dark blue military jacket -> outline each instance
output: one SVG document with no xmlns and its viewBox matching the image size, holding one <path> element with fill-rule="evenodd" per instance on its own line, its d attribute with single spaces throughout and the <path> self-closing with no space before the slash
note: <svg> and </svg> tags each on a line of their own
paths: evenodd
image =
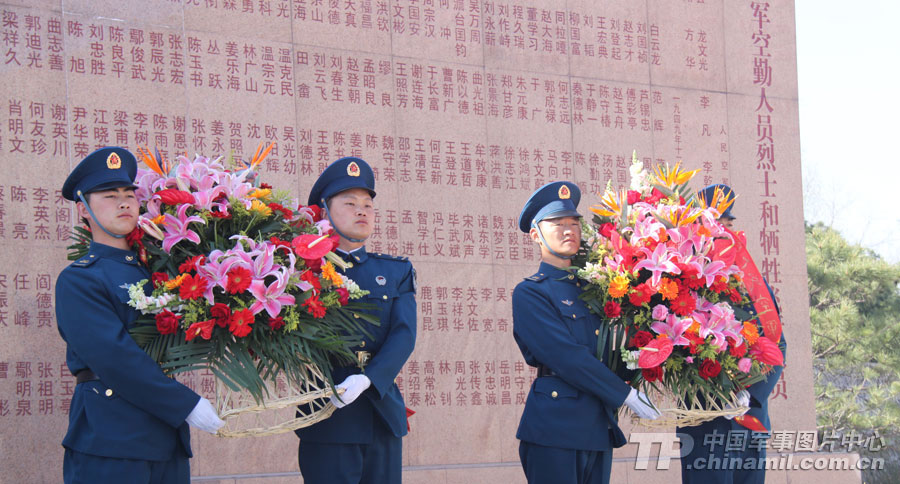
<svg viewBox="0 0 900 484">
<path fill-rule="evenodd" d="M 89 254 L 62 270 L 56 285 L 56 312 L 59 332 L 67 345 L 66 355 L 68 368 L 74 374 L 84 369 L 91 369 L 101 380 L 77 384 L 71 403 L 68 430 L 62 446 L 82 453 L 106 457 L 161 461 L 172 459 L 180 442 L 180 451 L 191 457 L 189 428 L 185 420 L 200 398 L 196 393 L 163 373 L 159 366 L 137 345 L 127 331 L 139 315 L 136 310 L 126 304 L 129 299 L 125 285 L 149 278 L 149 273 L 138 261 L 134 253 L 93 242 Z"/>
<path fill-rule="evenodd" d="M 372 355 L 363 372 L 373 383 L 357 400 L 341 409 L 337 409 L 331 417 L 310 427 L 297 430 L 297 434 L 303 441 L 325 443 L 368 444 L 372 442 L 372 434 L 376 418 L 381 419 L 395 436 L 401 437 L 407 434 L 406 409 L 403 398 L 394 380 L 414 349 L 416 334 L 415 274 L 412 265 L 407 259 L 384 254 L 368 253 L 362 247 L 343 257 L 354 265 L 344 272 L 363 289 L 371 292 L 361 302 L 377 306 L 371 313 L 379 317 L 381 325 L 366 324 L 369 333 L 354 351 L 368 351 Z M 334 368 L 333 379 L 337 384 L 351 374 L 362 373 L 357 366 Z"/>
<path fill-rule="evenodd" d="M 532 384 L 517 433 L 517 439 L 545 446 L 581 450 L 603 451 L 624 445 L 626 440 L 617 425 L 615 414 L 630 392 L 630 386 L 608 368 L 596 355 L 599 333 L 606 326 L 599 316 L 591 313 L 579 297 L 586 283 L 570 273 L 543 262 L 538 273 L 520 282 L 513 292 L 514 337 L 527 363 L 532 366 L 549 368 L 556 375 L 539 377 Z"/>
</svg>

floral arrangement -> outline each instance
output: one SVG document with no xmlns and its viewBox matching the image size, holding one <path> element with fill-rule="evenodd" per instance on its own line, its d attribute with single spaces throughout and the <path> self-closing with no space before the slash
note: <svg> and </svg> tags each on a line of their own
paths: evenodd
<svg viewBox="0 0 900 484">
<path fill-rule="evenodd" d="M 610 320 L 609 332 L 601 334 L 600 348 L 610 348 L 609 362 L 612 369 L 622 364 L 635 373 L 630 385 L 643 391 L 670 392 L 682 408 L 695 410 L 713 409 L 722 410 L 733 401 L 737 392 L 764 377 L 773 365 L 782 365 L 782 354 L 776 343 L 759 334 L 757 323 L 747 310 L 750 303 L 743 282 L 743 272 L 734 262 L 734 243 L 736 235 L 717 222 L 718 216 L 734 202 L 718 190 L 708 203 L 688 190 L 687 183 L 698 170 L 684 171 L 679 167 L 657 166 L 651 174 L 634 155 L 632 164 L 630 189 L 614 190 L 608 187 L 599 204 L 591 208 L 594 215 L 593 224 L 584 223 L 584 250 L 578 262 L 578 275 L 590 283 L 582 297 L 593 311 Z"/>
<path fill-rule="evenodd" d="M 319 206 L 305 206 L 262 183 L 254 170 L 272 149 L 272 144 L 264 151 L 260 145 L 251 161 L 231 171 L 218 159 L 180 157 L 172 164 L 142 148 L 138 153 L 149 169 L 139 169 L 135 184 L 141 211 L 137 228 L 128 238 L 153 276 L 127 287 L 131 306 L 143 313 L 130 333 L 137 343 L 170 374 L 206 368 L 234 392 L 247 391 L 259 402 L 266 396 L 267 384 L 282 372 L 290 383 L 301 384 L 309 377 L 306 368 L 313 364 L 331 384 L 330 365 L 357 361 L 350 349 L 363 328 L 360 323 L 371 319 L 364 313 L 354 312 L 354 301 L 367 293 L 337 270 L 347 264 L 332 251 L 340 241 L 327 219 L 322 219 Z M 70 259 L 86 253 L 90 234 L 81 229 Z"/>
</svg>

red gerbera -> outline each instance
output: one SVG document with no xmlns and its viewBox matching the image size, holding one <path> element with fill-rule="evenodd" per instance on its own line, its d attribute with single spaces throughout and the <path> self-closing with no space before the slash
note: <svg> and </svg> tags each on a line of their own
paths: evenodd
<svg viewBox="0 0 900 484">
<path fill-rule="evenodd" d="M 235 267 L 227 273 L 226 291 L 230 294 L 235 294 L 244 292 L 250 285 L 252 281 L 252 277 L 250 271 L 243 267 Z"/>
<path fill-rule="evenodd" d="M 629 300 L 633 305 L 638 306 L 649 302 L 653 294 L 655 293 L 651 287 L 645 282 L 634 287 L 633 292 L 629 296 Z"/>
<path fill-rule="evenodd" d="M 696 300 L 690 291 L 685 290 L 683 291 L 679 291 L 679 295 L 670 303 L 671 311 L 680 316 L 686 316 L 692 313 L 696 308 Z"/>
<path fill-rule="evenodd" d="M 730 289 L 728 285 L 728 281 L 725 277 L 719 276 L 715 278 L 715 279 L 711 287 L 712 290 L 719 293 L 728 291 Z"/>
<path fill-rule="evenodd" d="M 179 288 L 179 297 L 183 300 L 192 300 L 201 297 L 206 290 L 208 285 L 208 281 L 200 275 L 190 276 L 192 275 L 187 275 Z"/>
<path fill-rule="evenodd" d="M 246 337 L 252 330 L 251 325 L 255 322 L 253 313 L 248 309 L 242 309 L 234 312 L 229 320 L 229 330 L 237 337 Z"/>
<path fill-rule="evenodd" d="M 302 304 L 306 309 L 308 313 L 312 315 L 316 318 L 322 318 L 326 313 L 326 309 L 322 303 L 317 296 L 311 296 Z"/>
<path fill-rule="evenodd" d="M 700 337 L 696 333 L 688 332 L 683 335 L 689 340 L 689 350 L 690 354 L 697 354 L 699 350 L 699 345 L 705 344 L 705 339 Z"/>
<path fill-rule="evenodd" d="M 312 285 L 314 290 L 317 291 L 321 291 L 321 284 L 317 275 L 310 270 L 304 271 L 301 275 L 301 280 L 302 280 Z"/>
<path fill-rule="evenodd" d="M 747 352 L 747 348 L 746 343 L 742 342 L 738 345 L 734 345 L 734 340 L 728 337 L 728 341 L 730 345 L 729 350 L 730 354 L 737 358 L 743 357 Z"/>
<path fill-rule="evenodd" d="M 279 316 L 275 318 L 270 318 L 268 322 L 269 325 L 272 330 L 277 330 L 283 327 L 284 327 L 285 323 L 283 319 L 283 317 Z"/>
<path fill-rule="evenodd" d="M 739 303 L 743 300 L 743 296 L 740 293 L 736 288 L 731 288 L 729 292 L 729 297 L 733 303 Z"/>
<path fill-rule="evenodd" d="M 216 303 L 210 308 L 210 312 L 215 321 L 218 326 L 223 327 L 228 326 L 231 313 L 230 307 L 225 304 L 221 303 Z"/>
<path fill-rule="evenodd" d="M 204 262 L 204 255 L 198 255 L 186 260 L 180 265 L 178 269 L 180 273 L 184 273 L 196 270 L 197 265 Z"/>
</svg>

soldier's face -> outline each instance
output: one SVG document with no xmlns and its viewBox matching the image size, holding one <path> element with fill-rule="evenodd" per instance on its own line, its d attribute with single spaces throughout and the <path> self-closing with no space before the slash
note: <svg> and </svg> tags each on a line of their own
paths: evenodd
<svg viewBox="0 0 900 484">
<path fill-rule="evenodd" d="M 342 192 L 332 198 L 329 202 L 329 211 L 332 221 L 340 232 L 352 238 L 359 239 L 365 239 L 369 237 L 374 229 L 374 207 L 373 200 L 368 191 L 360 188 L 354 188 Z"/>
<path fill-rule="evenodd" d="M 575 217 L 562 217 L 539 222 L 538 226 L 540 229 L 549 248 L 561 255 L 568 256 L 573 255 L 579 251 L 581 239 L 581 222 L 579 218 Z M 540 240 L 537 235 L 536 230 L 532 228 L 532 236 L 535 241 L 539 242 Z"/>
<path fill-rule="evenodd" d="M 120 235 L 127 235 L 136 227 L 139 213 L 139 206 L 133 187 L 122 187 L 89 193 L 88 202 L 98 221 L 110 232 Z M 93 226 L 95 224 L 83 203 L 79 202 L 76 206 L 80 217 L 87 219 L 91 225 L 93 234 L 97 236 L 103 230 Z"/>
<path fill-rule="evenodd" d="M 733 229 L 734 221 L 734 219 L 725 217 L 720 217 L 718 220 L 719 223 L 730 230 Z"/>
</svg>

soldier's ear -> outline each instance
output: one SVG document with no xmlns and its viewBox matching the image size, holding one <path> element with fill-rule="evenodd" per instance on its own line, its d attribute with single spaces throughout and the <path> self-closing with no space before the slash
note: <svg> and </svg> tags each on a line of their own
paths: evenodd
<svg viewBox="0 0 900 484">
<path fill-rule="evenodd" d="M 530 238 L 531 236 L 532 241 L 539 245 L 541 244 L 540 238 L 539 235 L 538 230 L 536 227 L 532 227 L 529 232 Z"/>
</svg>

